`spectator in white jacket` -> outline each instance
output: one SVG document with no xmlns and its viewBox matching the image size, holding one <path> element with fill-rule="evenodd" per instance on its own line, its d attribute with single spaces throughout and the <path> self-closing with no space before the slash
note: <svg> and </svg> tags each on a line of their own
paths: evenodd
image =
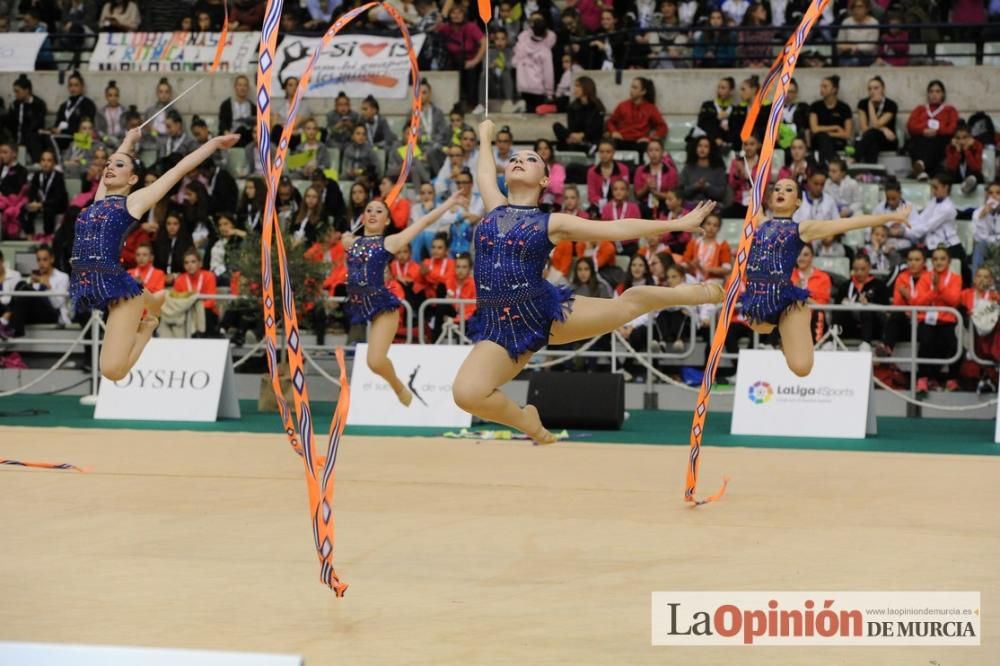
<svg viewBox="0 0 1000 666">
<path fill-rule="evenodd" d="M 966 255 L 958 234 L 957 223 L 957 209 L 949 197 L 951 183 L 945 175 L 938 175 L 930 180 L 931 199 L 919 213 L 914 210 L 910 217 L 910 228 L 906 235 L 912 240 L 923 243 L 930 252 L 940 247 L 947 248 L 952 258 L 960 258 L 965 263 Z M 967 267 L 963 266 L 964 274 Z"/>
<path fill-rule="evenodd" d="M 807 220 L 834 220 L 840 217 L 834 198 L 824 191 L 827 180 L 826 175 L 822 172 L 815 172 L 809 178 L 801 196 L 802 202 L 793 216 L 794 221 L 799 222 Z"/>
<path fill-rule="evenodd" d="M 824 187 L 824 192 L 833 198 L 839 211 L 839 217 L 848 217 L 859 215 L 863 212 L 861 187 L 848 173 L 846 161 L 838 158 L 830 161 L 828 167 L 828 178 Z"/>
<path fill-rule="evenodd" d="M 556 40 L 556 35 L 546 27 L 545 18 L 538 12 L 532 14 L 528 29 L 521 32 L 514 49 L 513 64 L 516 69 L 516 84 L 524 105 L 523 110 L 533 114 L 539 105 L 552 101 L 555 87 L 553 57 L 553 50 Z"/>
<path fill-rule="evenodd" d="M 1000 244 L 1000 182 L 994 182 L 987 187 L 986 198 L 984 205 L 976 209 L 973 214 L 974 230 L 974 248 L 972 264 L 972 273 L 974 274 L 985 259 L 990 247 Z"/>
</svg>

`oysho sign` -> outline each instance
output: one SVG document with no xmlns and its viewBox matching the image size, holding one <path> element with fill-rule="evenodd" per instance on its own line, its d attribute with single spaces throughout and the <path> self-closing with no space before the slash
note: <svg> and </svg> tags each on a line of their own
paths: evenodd
<svg viewBox="0 0 1000 666">
<path fill-rule="evenodd" d="M 403 39 L 377 35 L 350 34 L 335 36 L 318 58 L 305 96 L 334 98 L 343 90 L 353 97 L 372 95 L 380 99 L 404 99 L 409 91 L 410 69 L 409 52 Z M 290 37 L 286 38 L 278 48 L 275 60 L 279 82 L 283 84 L 289 77 L 300 77 L 310 59 L 321 44 L 321 38 Z M 425 39 L 423 33 L 411 36 L 412 47 L 419 54 Z"/>
<path fill-rule="evenodd" d="M 809 376 L 800 378 L 789 371 L 782 352 L 767 350 L 741 350 L 739 358 L 731 434 L 828 438 L 864 438 L 867 430 L 873 433 L 874 419 L 869 427 L 872 373 L 870 352 L 816 352 L 813 369 Z"/>
<path fill-rule="evenodd" d="M 372 372 L 365 361 L 367 354 L 367 344 L 359 344 L 356 350 L 351 379 L 351 399 L 348 423 L 354 425 L 470 427 L 472 416 L 455 405 L 452 395 L 452 383 L 461 365 L 471 350 L 471 346 L 443 345 L 438 346 L 393 344 L 388 354 L 398 376 L 414 395 L 408 408 L 402 405 L 386 381 Z"/>
<path fill-rule="evenodd" d="M 227 340 L 187 339 L 157 339 L 150 341 L 139 360 L 126 377 L 117 381 L 101 380 L 95 419 L 182 421 L 215 421 L 218 417 L 239 418 L 240 412 L 235 390 L 235 380 Z"/>
</svg>

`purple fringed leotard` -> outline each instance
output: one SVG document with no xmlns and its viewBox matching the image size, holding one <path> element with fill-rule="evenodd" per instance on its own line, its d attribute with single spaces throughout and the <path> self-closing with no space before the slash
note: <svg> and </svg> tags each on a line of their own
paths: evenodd
<svg viewBox="0 0 1000 666">
<path fill-rule="evenodd" d="M 467 326 L 468 336 L 475 342 L 487 340 L 502 346 L 514 361 L 527 351 L 536 351 L 548 343 L 552 321 L 565 321 L 573 296 L 571 289 L 555 287 L 542 277 L 545 262 L 553 246 L 548 236 L 549 215 L 534 206 L 503 205 L 496 208 L 487 214 L 475 231 L 476 264 L 474 274 L 477 293 L 477 308 Z"/>
<path fill-rule="evenodd" d="M 94 203 L 79 214 L 74 227 L 75 231 L 71 260 L 70 297 L 77 306 L 92 310 L 107 310 L 109 306 L 118 301 L 135 297 L 143 294 L 143 286 L 130 276 L 121 264 L 120 257 L 126 235 L 137 222 L 128 212 L 126 206 L 126 197 L 121 195 L 109 195 L 100 201 Z"/>
<path fill-rule="evenodd" d="M 357 239 L 347 251 L 347 311 L 351 325 L 371 322 L 380 313 L 397 310 L 401 305 L 400 301 L 386 288 L 384 274 L 387 266 L 394 256 L 384 248 L 384 236 L 363 236 Z"/>
<path fill-rule="evenodd" d="M 782 313 L 791 305 L 806 302 L 810 295 L 808 291 L 791 284 L 791 276 L 804 243 L 800 238 L 797 223 L 787 218 L 774 218 L 765 221 L 758 227 L 751 247 L 746 270 L 746 287 L 741 300 L 742 314 L 750 322 L 777 324 Z"/>
</svg>

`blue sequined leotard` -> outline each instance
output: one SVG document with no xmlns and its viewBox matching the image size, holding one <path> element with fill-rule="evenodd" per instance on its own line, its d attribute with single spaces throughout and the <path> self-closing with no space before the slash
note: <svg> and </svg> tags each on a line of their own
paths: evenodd
<svg viewBox="0 0 1000 666">
<path fill-rule="evenodd" d="M 747 284 L 741 300 L 743 317 L 752 322 L 777 324 L 782 313 L 791 305 L 805 302 L 810 296 L 808 290 L 797 287 L 791 283 L 791 275 L 804 244 L 799 235 L 798 224 L 789 218 L 775 218 L 764 221 L 758 228 L 751 247 L 746 270 Z"/>
<path fill-rule="evenodd" d="M 507 205 L 498 207 L 488 213 L 475 231 L 476 264 L 474 273 L 477 295 L 477 308 L 467 327 L 468 336 L 474 341 L 488 340 L 502 346 L 515 361 L 526 351 L 536 351 L 548 343 L 552 321 L 565 321 L 574 294 L 567 288 L 557 288 L 542 277 L 545 262 L 553 246 L 548 237 L 549 215 L 536 207 Z"/>
<path fill-rule="evenodd" d="M 360 324 L 369 322 L 382 312 L 395 311 L 401 306 L 400 302 L 385 286 L 385 269 L 394 256 L 384 248 L 384 236 L 360 236 L 347 251 L 347 312 L 351 324 Z"/>
<path fill-rule="evenodd" d="M 125 195 L 110 195 L 83 210 L 77 218 L 71 260 L 70 297 L 77 306 L 93 310 L 105 310 L 117 301 L 138 296 L 143 293 L 143 286 L 127 273 L 119 260 L 127 233 L 138 221 L 127 212 Z"/>
</svg>

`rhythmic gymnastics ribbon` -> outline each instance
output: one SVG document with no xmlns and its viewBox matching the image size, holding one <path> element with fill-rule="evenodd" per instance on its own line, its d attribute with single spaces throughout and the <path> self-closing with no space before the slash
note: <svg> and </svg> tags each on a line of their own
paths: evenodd
<svg viewBox="0 0 1000 666">
<path fill-rule="evenodd" d="M 696 506 L 720 499 L 725 493 L 729 478 L 724 478 L 722 488 L 715 494 L 701 501 L 695 497 L 702 439 L 715 376 L 738 298 L 745 284 L 747 263 L 760 215 L 765 205 L 764 199 L 784 105 L 793 73 L 808 34 L 818 21 L 830 0 L 814 0 L 772 66 L 748 112 L 741 134 L 743 141 L 751 135 L 756 119 L 765 99 L 775 89 L 775 94 L 756 170 L 751 176 L 752 188 L 751 204 L 748 208 L 742 235 L 735 256 L 736 260 L 730 275 L 723 308 L 712 343 L 692 421 L 684 500 Z"/>
<path fill-rule="evenodd" d="M 83 468 L 67 463 L 56 463 L 37 461 L 20 461 L 8 459 L 0 459 L 0 465 L 4 465 L 57 470 L 70 470 L 82 473 L 87 473 L 88 469 Z"/>
<path fill-rule="evenodd" d="M 342 349 L 336 350 L 340 372 L 341 392 L 332 423 L 327 455 L 321 458 L 315 449 L 311 409 L 305 375 L 305 365 L 286 254 L 275 204 L 278 184 L 283 172 L 301 101 L 319 56 L 337 34 L 356 17 L 376 7 L 383 9 L 398 25 L 409 53 L 413 87 L 410 133 L 407 137 L 407 151 L 399 178 L 385 200 L 390 207 L 405 186 L 419 135 L 421 105 L 419 97 L 420 77 L 417 59 L 403 18 L 391 4 L 379 2 L 370 2 L 346 12 L 330 26 L 299 78 L 299 84 L 290 106 L 273 160 L 271 156 L 270 115 L 278 31 L 284 0 L 267 0 L 260 46 L 257 76 L 258 92 L 258 150 L 261 164 L 266 166 L 267 194 L 264 207 L 261 254 L 262 286 L 268 368 L 281 420 L 292 447 L 302 458 L 305 465 L 315 543 L 321 564 L 321 580 L 341 598 L 348 586 L 340 581 L 333 566 L 334 526 L 333 520 L 334 466 L 339 439 L 345 426 L 349 402 L 349 391 Z M 283 319 L 295 414 L 294 420 L 282 392 L 278 373 L 277 350 L 277 326 L 271 256 L 272 240 L 276 245 L 283 312 Z"/>
</svg>

